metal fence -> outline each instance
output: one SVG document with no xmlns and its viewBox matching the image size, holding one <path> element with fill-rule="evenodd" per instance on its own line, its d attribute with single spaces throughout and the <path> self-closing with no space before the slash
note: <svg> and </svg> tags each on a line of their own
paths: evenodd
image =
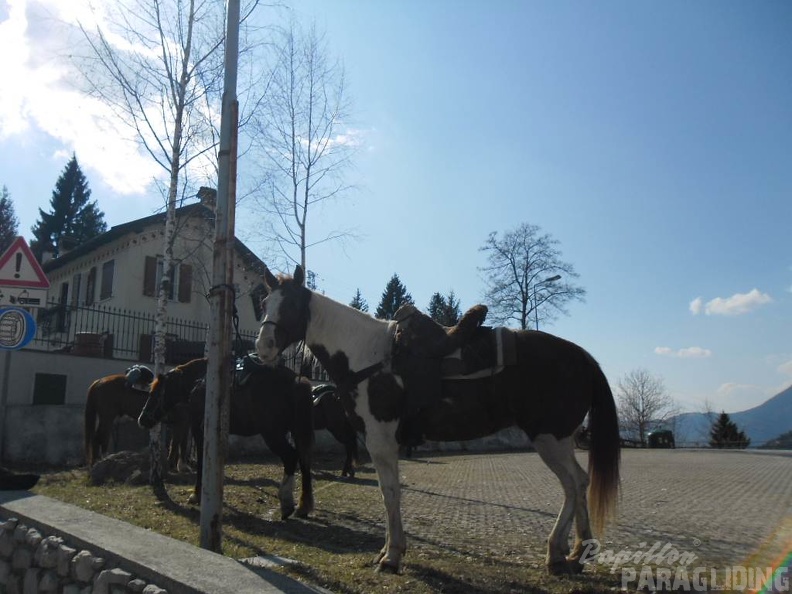
<svg viewBox="0 0 792 594">
<path fill-rule="evenodd" d="M 65 352 L 83 356 L 118 359 L 153 364 L 154 348 L 155 314 L 138 312 L 96 304 L 89 306 L 78 306 L 50 303 L 48 307 L 38 310 L 36 335 L 27 348 L 52 352 Z M 169 317 L 166 326 L 166 364 L 176 365 L 204 356 L 208 335 L 208 324 L 200 322 Z M 283 362 L 289 367 L 315 381 L 328 381 L 327 373 L 312 356 L 305 356 L 300 348 L 291 348 L 284 353 Z M 233 338 L 232 345 L 235 357 L 240 357 L 253 350 L 257 332 L 241 331 Z"/>
<path fill-rule="evenodd" d="M 154 347 L 153 342 L 156 322 L 154 314 L 139 312 L 97 304 L 90 306 L 81 306 L 52 303 L 47 307 L 38 310 L 36 335 L 27 348 L 56 352 L 68 352 L 79 355 L 130 360 L 141 362 L 153 362 Z M 169 317 L 166 326 L 166 364 L 179 364 L 204 355 L 208 334 L 208 324 L 200 322 Z M 241 355 L 253 349 L 256 333 L 241 331 L 232 343 L 236 354 Z"/>
</svg>

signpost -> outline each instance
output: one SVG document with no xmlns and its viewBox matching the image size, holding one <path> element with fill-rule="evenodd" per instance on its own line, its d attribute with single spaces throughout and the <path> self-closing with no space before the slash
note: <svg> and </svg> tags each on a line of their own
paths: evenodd
<svg viewBox="0 0 792 594">
<path fill-rule="evenodd" d="M 0 387 L 0 464 L 3 464 L 5 439 L 5 420 L 8 397 L 11 362 L 11 351 L 20 349 L 29 343 L 35 336 L 37 330 L 35 320 L 28 309 L 46 306 L 46 294 L 50 284 L 47 278 L 24 238 L 19 235 L 7 250 L 0 255 L 0 350 L 6 350 L 3 365 L 2 385 Z"/>
<path fill-rule="evenodd" d="M 36 332 L 36 321 L 27 309 L 45 307 L 47 290 L 51 285 L 24 238 L 19 235 L 6 251 L 0 255 L 0 349 L 7 350 L 20 349 L 32 340 Z"/>
</svg>

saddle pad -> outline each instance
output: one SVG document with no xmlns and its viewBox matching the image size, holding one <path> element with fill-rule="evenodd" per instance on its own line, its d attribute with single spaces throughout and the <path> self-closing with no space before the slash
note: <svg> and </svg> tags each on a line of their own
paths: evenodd
<svg viewBox="0 0 792 594">
<path fill-rule="evenodd" d="M 506 328 L 498 327 L 492 330 L 491 335 L 492 339 L 489 348 L 494 349 L 494 364 L 485 367 L 472 370 L 466 370 L 466 362 L 461 348 L 444 358 L 441 364 L 441 371 L 443 379 L 477 379 L 495 374 L 501 371 L 505 366 L 514 365 L 517 361 L 515 334 Z"/>
</svg>

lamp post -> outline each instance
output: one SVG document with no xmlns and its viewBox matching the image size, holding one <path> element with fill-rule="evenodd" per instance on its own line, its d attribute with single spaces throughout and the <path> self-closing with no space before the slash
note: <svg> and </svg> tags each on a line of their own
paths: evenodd
<svg viewBox="0 0 792 594">
<path fill-rule="evenodd" d="M 537 286 L 554 282 L 560 279 L 562 275 L 555 275 L 545 279 L 533 285 L 533 294 L 535 321 L 535 328 L 538 332 L 539 327 L 538 324 L 538 305 L 536 295 L 536 290 Z"/>
</svg>

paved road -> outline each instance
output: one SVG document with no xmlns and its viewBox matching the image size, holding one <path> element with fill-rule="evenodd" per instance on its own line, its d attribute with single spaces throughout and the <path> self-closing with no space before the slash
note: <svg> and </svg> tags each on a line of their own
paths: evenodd
<svg viewBox="0 0 792 594">
<path fill-rule="evenodd" d="M 618 519 L 602 540 L 604 547 L 616 550 L 650 548 L 654 542 L 671 543 L 679 552 L 692 552 L 709 566 L 763 563 L 792 548 L 792 457 L 758 452 L 694 450 L 625 450 L 622 454 L 622 491 Z M 464 553 L 501 555 L 513 554 L 528 563 L 542 565 L 546 540 L 561 504 L 561 485 L 534 453 L 490 453 L 429 456 L 421 455 L 401 463 L 404 519 L 411 550 L 437 546 Z M 585 466 L 586 452 L 580 452 L 580 460 Z M 326 488 L 340 488 L 327 483 Z"/>
</svg>

